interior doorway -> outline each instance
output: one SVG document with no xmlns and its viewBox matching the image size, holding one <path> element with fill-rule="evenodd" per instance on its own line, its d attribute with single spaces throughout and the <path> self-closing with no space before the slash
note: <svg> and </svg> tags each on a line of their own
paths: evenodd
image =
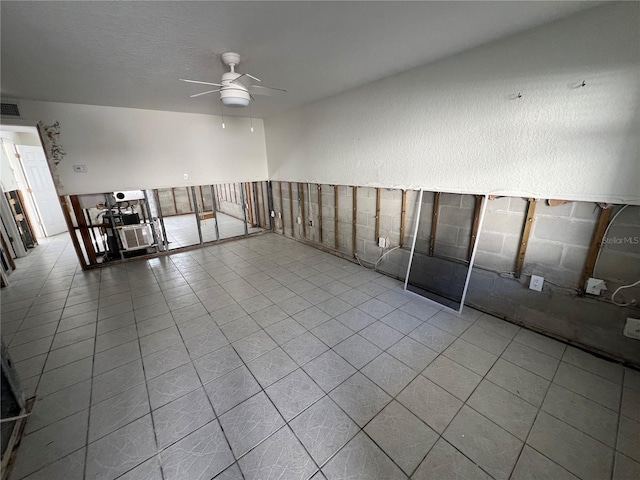
<svg viewBox="0 0 640 480">
<path fill-rule="evenodd" d="M 2 140 L 3 159 L 2 178 L 2 184 L 3 194 L 8 195 L 17 191 L 21 199 L 24 212 L 35 237 L 40 238 L 56 235 L 67 231 L 67 227 L 43 148 L 39 136 L 35 127 L 2 125 L 0 129 Z"/>
</svg>

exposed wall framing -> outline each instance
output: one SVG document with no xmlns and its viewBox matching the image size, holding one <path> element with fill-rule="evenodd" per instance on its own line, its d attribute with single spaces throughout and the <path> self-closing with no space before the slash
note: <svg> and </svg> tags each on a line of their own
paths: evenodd
<svg viewBox="0 0 640 480">
<path fill-rule="evenodd" d="M 518 256 L 516 262 L 515 277 L 520 278 L 524 264 L 529 239 L 535 218 L 535 212 L 538 200 L 534 199 L 529 199 L 528 202 L 527 211 L 522 233 Z"/>
<path fill-rule="evenodd" d="M 322 188 L 321 184 L 317 184 L 318 209 L 318 223 L 319 243 L 322 244 L 323 242 L 323 236 L 322 213 Z"/>
<path fill-rule="evenodd" d="M 334 218 L 335 224 L 335 249 L 339 251 L 339 234 L 338 236 L 339 228 L 339 210 L 338 212 L 339 204 L 338 185 L 334 185 L 334 212 L 335 220 Z"/>
<path fill-rule="evenodd" d="M 592 238 L 585 266 L 580 283 L 580 288 L 584 290 L 586 288 L 586 284 L 589 278 L 592 277 L 598 256 L 604 239 L 604 235 L 610 222 L 613 210 L 611 205 L 606 205 L 605 208 L 599 207 L 600 211 L 597 225 Z"/>
<path fill-rule="evenodd" d="M 435 252 L 436 239 L 438 222 L 439 218 L 440 203 L 441 193 L 437 191 L 434 196 L 434 203 L 432 216 L 431 231 L 429 247 L 429 255 L 433 256 Z"/>
<path fill-rule="evenodd" d="M 354 257 L 357 257 L 357 192 L 358 190 L 356 186 L 352 186 L 352 196 L 353 200 L 352 209 L 352 252 Z"/>
</svg>

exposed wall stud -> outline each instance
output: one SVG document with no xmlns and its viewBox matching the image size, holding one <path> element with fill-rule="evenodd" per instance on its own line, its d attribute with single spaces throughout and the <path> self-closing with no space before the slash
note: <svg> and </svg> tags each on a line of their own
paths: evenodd
<svg viewBox="0 0 640 480">
<path fill-rule="evenodd" d="M 175 213 L 176 216 L 178 213 L 177 202 L 175 196 L 175 189 L 173 186 L 171 189 L 171 193 L 174 207 Z"/>
<path fill-rule="evenodd" d="M 268 182 L 264 181 L 259 182 L 260 196 L 260 202 L 262 206 L 264 225 L 265 229 L 268 223 L 270 224 L 270 219 L 267 223 L 267 219 L 270 218 L 270 210 L 269 205 L 270 203 L 268 197 Z M 265 188 L 267 191 L 267 197 L 265 200 Z"/>
<path fill-rule="evenodd" d="M 81 237 L 88 257 L 89 263 L 91 265 L 97 264 L 96 253 L 91 239 L 89 233 L 89 227 L 87 226 L 85 214 L 81 206 L 77 195 L 71 195 L 69 198 L 78 226 L 77 228 L 80 232 Z M 69 231 L 71 236 L 77 238 L 76 235 L 75 229 Z"/>
<path fill-rule="evenodd" d="M 249 221 L 253 227 L 255 223 L 254 212 L 254 201 L 257 202 L 256 187 L 256 182 L 246 182 L 245 184 L 246 196 L 248 200 Z M 256 203 L 256 209 L 257 219 L 258 225 L 260 222 L 260 213 L 258 209 Z"/>
<path fill-rule="evenodd" d="M 339 244 L 338 231 L 339 223 L 338 210 L 339 206 L 338 191 L 338 185 L 334 185 L 334 199 L 335 233 L 335 249 L 339 251 Z"/>
<path fill-rule="evenodd" d="M 304 186 L 302 183 L 298 183 L 298 192 L 299 202 L 301 210 L 301 214 L 302 228 L 303 238 L 307 239 L 306 228 L 305 209 L 304 190 Z"/>
<path fill-rule="evenodd" d="M 283 236 L 285 234 L 284 215 L 283 199 L 282 188 L 282 181 L 278 181 L 279 194 L 280 204 L 280 212 L 281 228 Z"/>
<path fill-rule="evenodd" d="M 469 247 L 468 251 L 467 260 L 470 261 L 473 253 L 474 247 L 477 241 L 478 234 L 479 228 L 479 223 L 485 196 L 477 195 L 475 199 L 475 206 L 473 224 L 471 234 Z"/>
<path fill-rule="evenodd" d="M 531 232 L 535 217 L 535 211 L 537 204 L 537 199 L 528 199 L 528 205 L 527 212 L 522 234 L 519 252 L 517 259 L 515 273 L 515 278 L 520 278 L 524 263 L 527 248 L 530 234 Z"/>
<path fill-rule="evenodd" d="M 400 228 L 399 241 L 399 246 L 402 247 L 404 246 L 405 235 L 406 225 L 406 220 L 407 198 L 407 190 L 402 190 L 401 214 Z"/>
<path fill-rule="evenodd" d="M 352 252 L 355 258 L 357 254 L 356 233 L 357 235 L 357 197 L 358 187 L 353 185 L 352 190 L 353 205 L 352 218 Z"/>
<path fill-rule="evenodd" d="M 429 255 L 433 256 L 435 252 L 436 236 L 439 217 L 439 208 L 441 193 L 436 191 L 434 198 L 434 202 L 432 218 L 431 230 L 429 251 Z M 419 222 L 419 219 L 416 220 Z"/>
<path fill-rule="evenodd" d="M 594 232 L 582 277 L 581 276 L 580 287 L 584 289 L 589 278 L 592 277 L 599 251 L 600 251 L 606 230 L 609 224 L 612 214 L 613 209 L 609 206 L 605 206 L 609 208 L 600 208 L 600 212 L 597 225 Z"/>
<path fill-rule="evenodd" d="M 290 209 L 291 229 L 291 233 L 292 237 L 295 237 L 294 231 L 295 227 L 294 215 L 293 206 L 293 198 L 292 183 L 288 181 L 289 189 Z"/>
<path fill-rule="evenodd" d="M 319 239 L 319 243 L 323 244 L 323 236 L 322 213 L 322 189 L 321 184 L 317 184 L 318 200 L 318 227 Z"/>
<path fill-rule="evenodd" d="M 381 201 L 381 189 L 376 187 L 376 202 L 375 225 L 375 236 L 374 241 L 378 244 L 378 239 L 380 235 L 380 223 Z"/>
</svg>

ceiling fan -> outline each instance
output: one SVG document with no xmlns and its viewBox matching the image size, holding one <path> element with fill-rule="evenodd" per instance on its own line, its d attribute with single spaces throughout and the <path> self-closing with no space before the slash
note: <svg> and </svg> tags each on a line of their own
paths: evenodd
<svg viewBox="0 0 640 480">
<path fill-rule="evenodd" d="M 273 95 L 287 92 L 286 90 L 256 85 L 252 81 L 261 82 L 261 80 L 247 73 L 239 73 L 235 71 L 236 66 L 240 63 L 240 58 L 239 54 L 232 52 L 226 52 L 221 55 L 223 63 L 229 67 L 230 71 L 223 74 L 221 83 L 214 83 L 195 80 L 179 79 L 184 82 L 215 86 L 220 88 L 195 94 L 190 96 L 192 98 L 213 93 L 220 92 L 220 99 L 223 105 L 230 107 L 247 107 L 253 99 L 252 95 Z"/>
</svg>

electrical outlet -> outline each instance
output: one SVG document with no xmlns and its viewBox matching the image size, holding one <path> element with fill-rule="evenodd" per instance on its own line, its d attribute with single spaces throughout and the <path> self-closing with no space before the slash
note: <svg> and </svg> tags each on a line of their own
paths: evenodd
<svg viewBox="0 0 640 480">
<path fill-rule="evenodd" d="M 602 290 L 607 290 L 606 284 L 603 280 L 594 278 L 589 278 L 585 287 L 585 293 L 598 296 L 601 295 Z"/>
<path fill-rule="evenodd" d="M 387 244 L 387 242 L 386 238 L 382 237 L 379 237 L 378 240 L 378 246 L 381 248 L 386 248 Z"/>
<path fill-rule="evenodd" d="M 281 219 L 282 217 L 282 216 L 281 212 L 278 212 L 278 218 Z"/>
<path fill-rule="evenodd" d="M 302 222 L 301 217 L 296 217 L 296 222 L 297 224 L 301 224 Z"/>
<path fill-rule="evenodd" d="M 77 173 L 87 173 L 88 171 L 88 169 L 86 165 L 73 165 L 73 171 Z"/>
<path fill-rule="evenodd" d="M 541 292 L 543 287 L 544 279 L 544 277 L 533 275 L 531 277 L 529 288 L 533 290 Z"/>
<path fill-rule="evenodd" d="M 308 222 L 308 226 L 313 227 L 313 220 L 309 220 Z"/>
<path fill-rule="evenodd" d="M 628 317 L 624 329 L 623 334 L 627 337 L 636 339 L 640 339 L 640 319 L 636 319 L 634 318 Z"/>
<path fill-rule="evenodd" d="M 189 180 L 189 175 L 188 173 L 184 173 L 183 175 L 183 179 L 185 180 Z"/>
<path fill-rule="evenodd" d="M 275 216 L 275 212 L 273 211 L 271 211 L 270 215 L 273 219 Z"/>
</svg>

